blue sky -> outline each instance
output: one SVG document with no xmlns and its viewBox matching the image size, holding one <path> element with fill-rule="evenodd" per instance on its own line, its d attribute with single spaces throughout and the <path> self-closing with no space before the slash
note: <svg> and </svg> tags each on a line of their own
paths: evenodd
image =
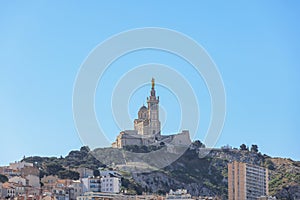
<svg viewBox="0 0 300 200">
<path fill-rule="evenodd" d="M 0 164 L 6 164 L 30 155 L 53 156 L 65 155 L 71 150 L 82 146 L 73 121 L 72 106 L 73 85 L 82 62 L 98 44 L 114 34 L 131 29 L 146 27 L 161 27 L 175 30 L 187 35 L 203 46 L 217 65 L 224 82 L 227 99 L 227 115 L 223 131 L 217 146 L 229 144 L 236 147 L 243 143 L 248 145 L 257 144 L 261 152 L 274 156 L 288 157 L 300 161 L 299 133 L 300 71 L 298 59 L 300 51 L 300 3 L 295 1 L 253 1 L 249 2 L 231 1 L 190 1 L 186 3 L 178 1 L 115 1 L 108 3 L 97 1 L 75 3 L 71 1 L 25 1 L 2 1 L 0 7 L 0 133 L 1 137 L 0 154 Z M 98 118 L 104 118 L 106 132 L 110 132 L 109 138 L 114 138 L 119 130 L 113 121 L 111 112 L 105 103 L 110 101 L 112 87 L 123 73 L 138 65 L 154 62 L 170 65 L 184 75 L 196 91 L 201 110 L 201 121 L 197 138 L 202 139 L 210 119 L 210 99 L 202 79 L 184 67 L 187 64 L 175 56 L 162 52 L 149 50 L 130 54 L 114 63 L 103 79 L 103 85 L 98 87 L 96 95 L 96 110 Z M 148 94 L 150 85 L 146 85 L 135 92 L 130 101 L 129 108 L 130 116 L 134 119 L 136 110 L 141 106 Z M 178 109 L 178 101 L 166 88 L 158 87 L 157 92 L 161 98 L 161 103 L 168 112 Z M 180 119 L 177 115 L 168 115 L 164 132 L 174 132 Z M 126 67 L 120 70 L 121 65 Z"/>
</svg>

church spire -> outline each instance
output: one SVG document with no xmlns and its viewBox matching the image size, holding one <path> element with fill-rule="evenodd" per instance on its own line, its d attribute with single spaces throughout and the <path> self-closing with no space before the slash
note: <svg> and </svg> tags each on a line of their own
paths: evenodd
<svg viewBox="0 0 300 200">
<path fill-rule="evenodd" d="M 155 79 L 153 77 L 151 83 L 152 81 L 152 89 L 154 89 L 155 83 Z"/>
<path fill-rule="evenodd" d="M 155 84 L 155 80 L 153 77 L 151 81 L 152 82 L 151 95 L 153 97 L 155 97 L 155 88 L 154 90 Z"/>
</svg>

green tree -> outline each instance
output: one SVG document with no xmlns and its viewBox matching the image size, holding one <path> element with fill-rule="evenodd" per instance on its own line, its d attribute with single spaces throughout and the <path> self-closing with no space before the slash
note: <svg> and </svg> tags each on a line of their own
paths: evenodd
<svg viewBox="0 0 300 200">
<path fill-rule="evenodd" d="M 199 148 L 205 148 L 205 145 L 199 140 L 195 140 L 193 143 L 193 145 Z"/>
<path fill-rule="evenodd" d="M 84 146 L 80 148 L 81 153 L 82 152 L 89 153 L 90 152 L 90 148 L 88 146 Z"/>
<path fill-rule="evenodd" d="M 245 144 L 241 144 L 240 146 L 240 150 L 244 151 L 249 149 L 247 147 Z"/>
<path fill-rule="evenodd" d="M 62 179 L 67 179 L 78 180 L 80 176 L 78 172 L 73 171 L 69 170 L 63 170 L 58 172 L 58 177 Z"/>
<path fill-rule="evenodd" d="M 166 193 L 167 192 L 161 189 L 160 188 L 157 192 L 157 194 L 161 195 L 165 195 Z"/>
<path fill-rule="evenodd" d="M 45 170 L 47 174 L 52 175 L 57 175 L 59 171 L 61 171 L 65 168 L 61 167 L 63 166 L 54 162 L 49 162 L 51 163 L 47 163 L 46 166 L 46 170 Z"/>
<path fill-rule="evenodd" d="M 0 182 L 3 183 L 8 181 L 8 178 L 4 175 L 0 174 Z"/>
<path fill-rule="evenodd" d="M 99 170 L 95 170 L 94 169 L 93 174 L 95 177 L 100 176 L 100 174 Z"/>
<path fill-rule="evenodd" d="M 251 152 L 257 153 L 258 151 L 258 145 L 253 144 L 251 147 Z"/>
<path fill-rule="evenodd" d="M 273 162 L 269 159 L 268 158 L 265 162 L 265 167 L 266 167 L 270 170 L 274 170 L 275 168 L 275 166 Z"/>
</svg>

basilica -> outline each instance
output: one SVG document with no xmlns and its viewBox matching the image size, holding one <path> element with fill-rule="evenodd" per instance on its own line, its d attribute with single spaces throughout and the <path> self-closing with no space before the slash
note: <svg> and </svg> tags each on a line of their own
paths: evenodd
<svg viewBox="0 0 300 200">
<path fill-rule="evenodd" d="M 161 123 L 159 119 L 159 96 L 156 96 L 155 85 L 155 81 L 152 77 L 150 96 L 147 99 L 147 107 L 143 105 L 138 112 L 138 118 L 134 120 L 134 130 L 125 130 L 120 132 L 115 141 L 112 145 L 112 147 L 117 148 L 122 148 L 128 145 L 139 145 L 137 146 L 147 145 L 145 146 L 154 145 L 168 144 L 177 145 L 189 145 L 191 142 L 188 130 L 184 130 L 180 133 L 175 134 L 171 135 L 161 135 Z"/>
</svg>

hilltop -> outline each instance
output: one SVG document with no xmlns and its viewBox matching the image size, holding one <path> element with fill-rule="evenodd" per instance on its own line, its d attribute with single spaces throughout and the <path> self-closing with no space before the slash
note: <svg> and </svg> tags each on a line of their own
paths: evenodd
<svg viewBox="0 0 300 200">
<path fill-rule="evenodd" d="M 196 141 L 172 164 L 161 169 L 156 169 L 150 172 L 139 172 L 138 165 L 131 166 L 123 157 L 128 152 L 149 152 L 158 150 L 158 147 L 133 146 L 129 146 L 125 149 L 104 148 L 100 148 L 90 151 L 88 147 L 83 147 L 79 150 L 73 150 L 65 157 L 55 158 L 57 157 L 41 157 L 35 156 L 22 159 L 25 161 L 33 163 L 40 169 L 40 177 L 51 174 L 57 175 L 61 178 L 68 178 L 75 179 L 79 178 L 79 174 L 74 170 L 79 167 L 86 167 L 94 170 L 95 176 L 99 173 L 97 168 L 111 168 L 118 169 L 123 176 L 122 181 L 122 187 L 133 194 L 139 194 L 143 192 L 164 194 L 171 189 L 186 188 L 191 195 L 212 196 L 218 195 L 223 199 L 227 199 L 227 163 L 235 160 L 252 164 L 263 166 L 269 169 L 269 174 L 270 178 L 269 185 L 269 194 L 281 199 L 293 199 L 296 195 L 300 196 L 300 162 L 285 158 L 274 158 L 258 152 L 257 147 L 253 149 L 249 150 L 242 145 L 240 149 L 233 149 L 229 148 L 219 149 L 207 149 L 200 141 Z M 202 158 L 202 154 L 208 151 L 208 155 Z"/>
</svg>

